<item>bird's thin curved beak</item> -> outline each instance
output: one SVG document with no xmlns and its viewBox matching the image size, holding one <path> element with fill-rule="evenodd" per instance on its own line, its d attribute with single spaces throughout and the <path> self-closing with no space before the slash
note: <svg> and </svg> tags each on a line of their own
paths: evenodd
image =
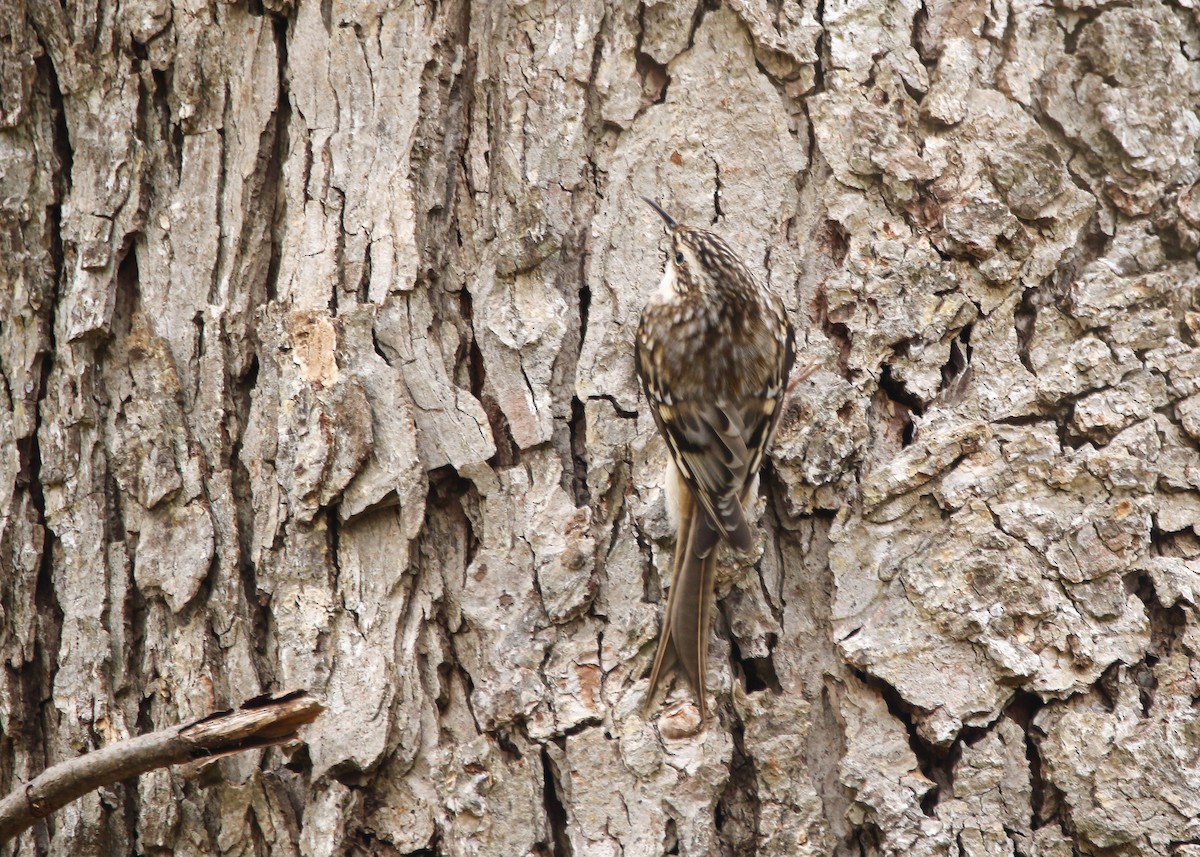
<svg viewBox="0 0 1200 857">
<path fill-rule="evenodd" d="M 642 197 L 642 199 L 652 207 L 666 222 L 669 228 L 673 230 L 678 225 L 674 218 L 669 215 L 659 204 L 647 197 Z"/>
</svg>

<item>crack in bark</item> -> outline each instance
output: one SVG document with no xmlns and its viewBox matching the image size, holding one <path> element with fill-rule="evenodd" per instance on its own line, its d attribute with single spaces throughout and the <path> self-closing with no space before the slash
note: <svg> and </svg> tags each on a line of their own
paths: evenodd
<svg viewBox="0 0 1200 857">
<path fill-rule="evenodd" d="M 757 852 L 757 840 L 761 833 L 762 804 L 758 792 L 759 774 L 754 756 L 746 751 L 743 725 L 735 722 L 730 729 L 733 747 L 730 773 L 724 791 L 714 807 L 714 822 L 718 836 L 723 845 L 722 852 L 737 857 L 749 857 Z"/>
<path fill-rule="evenodd" d="M 941 800 L 953 798 L 954 766 L 961 755 L 962 731 L 948 747 L 938 747 L 920 736 L 914 715 L 922 710 L 907 701 L 898 689 L 882 678 L 857 667 L 851 667 L 851 673 L 865 685 L 879 693 L 892 717 L 904 727 L 908 737 L 908 743 L 922 773 L 934 785 L 921 800 L 921 809 L 928 817 L 936 817 L 935 809 Z"/>
<path fill-rule="evenodd" d="M 713 194 L 714 214 L 710 225 L 716 226 L 723 214 L 720 202 L 720 196 L 722 188 L 720 163 L 710 155 L 714 168 L 714 187 Z"/>
<path fill-rule="evenodd" d="M 970 340 L 974 324 L 967 324 L 950 343 L 950 354 L 941 369 L 941 378 L 937 403 L 951 407 L 961 401 L 974 375 L 970 362 L 973 349 Z"/>
<path fill-rule="evenodd" d="M 767 634 L 768 653 L 765 657 L 755 658 L 744 656 L 738 644 L 736 636 L 730 633 L 730 656 L 735 668 L 735 674 L 740 673 L 743 679 L 743 685 L 747 694 L 764 691 L 780 694 L 783 690 L 774 665 L 772 651 L 777 642 L 775 634 Z"/>
<path fill-rule="evenodd" d="M 562 793 L 557 766 L 551 758 L 547 748 L 543 746 L 540 753 L 542 766 L 543 790 L 543 804 L 550 829 L 550 854 L 554 857 L 573 857 L 573 852 L 568 832 L 569 821 Z"/>
<path fill-rule="evenodd" d="M 289 137 L 292 132 L 292 111 L 287 74 L 288 47 L 287 42 L 287 20 L 281 16 L 272 16 L 272 33 L 277 56 L 275 108 L 264 131 L 269 128 L 272 136 L 269 146 L 259 145 L 265 157 L 262 193 L 265 198 L 271 198 L 271 224 L 267 232 L 269 257 L 264 285 L 266 302 L 277 300 L 279 275 L 282 261 L 283 223 L 280 214 L 284 209 L 284 197 L 283 166 L 289 156 Z M 311 162 L 305 168 L 311 170 Z"/>
<path fill-rule="evenodd" d="M 46 209 L 46 237 L 49 270 L 41 272 L 50 288 L 39 306 L 33 307 L 44 333 L 45 346 L 30 365 L 35 377 L 32 402 L 33 424 L 29 436 L 18 438 L 15 447 L 17 462 L 13 497 L 26 493 L 34 519 L 29 522 L 32 536 L 41 535 L 40 543 L 22 546 L 36 552 L 37 560 L 33 592 L 36 617 L 32 654 L 18 662 L 16 658 L 6 658 L 0 668 L 9 673 L 13 706 L 8 712 L 6 728 L 0 730 L 0 779 L 13 786 L 17 754 L 24 755 L 29 769 L 44 769 L 49 766 L 57 712 L 52 700 L 62 642 L 63 611 L 54 584 L 54 552 L 58 537 L 49 526 L 43 482 L 42 433 L 46 423 L 45 407 L 58 344 L 56 329 L 64 271 L 61 232 L 64 199 L 69 190 L 73 155 L 65 114 L 64 99 L 50 49 L 39 32 L 43 55 L 35 62 L 35 70 L 46 83 L 46 105 L 51 115 L 51 144 L 59 162 L 49 178 L 53 199 Z M 47 851 L 56 826 L 55 819 L 49 819 L 32 834 L 38 853 Z M 14 604 L 5 605 L 13 590 L 7 585 L 0 585 L 0 615 L 12 616 Z M 0 526 L 0 547 L 7 547 L 7 526 Z M 7 635 L 0 621 L 0 639 Z"/>
<path fill-rule="evenodd" d="M 893 405 L 893 417 L 902 421 L 901 434 L 901 447 L 906 447 L 911 444 L 915 433 L 913 416 L 919 417 L 924 414 L 925 404 L 920 397 L 908 390 L 904 383 L 893 376 L 891 363 L 885 363 L 881 368 L 879 383 L 879 388 Z M 900 413 L 895 413 L 898 408 Z"/>
<path fill-rule="evenodd" d="M 1003 715 L 1009 718 L 1020 727 L 1024 736 L 1025 756 L 1028 765 L 1031 792 L 1030 805 L 1030 830 L 1035 831 L 1056 819 L 1058 810 L 1052 793 L 1053 785 L 1047 782 L 1043 775 L 1041 750 L 1034 733 L 1033 721 L 1046 704 L 1040 697 L 1030 691 L 1018 690 L 1004 710 Z"/>
<path fill-rule="evenodd" d="M 474 329 L 473 297 L 465 286 L 459 292 L 459 306 L 464 325 L 462 335 L 465 341 L 465 359 L 470 380 L 470 393 L 480 402 L 488 419 L 497 452 L 488 461 L 489 465 L 500 468 L 513 466 L 520 461 L 520 449 L 512 433 L 507 417 L 493 395 L 489 392 L 486 365 Z"/>
</svg>

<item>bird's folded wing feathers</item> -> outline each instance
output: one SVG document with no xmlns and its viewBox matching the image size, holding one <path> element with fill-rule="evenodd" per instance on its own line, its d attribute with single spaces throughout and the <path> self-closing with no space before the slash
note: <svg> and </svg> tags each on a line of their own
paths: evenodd
<svg viewBox="0 0 1200 857">
<path fill-rule="evenodd" d="M 747 448 L 747 436 L 762 435 L 763 429 L 756 425 L 746 427 L 742 407 L 732 407 L 715 402 L 678 401 L 670 405 L 661 404 L 654 409 L 656 419 L 678 469 L 714 525 L 716 533 L 738 550 L 747 551 L 752 547 L 752 535 L 742 507 L 742 495 L 754 472 L 750 466 L 762 453 Z M 715 544 L 706 539 L 695 546 L 706 554 Z M 756 422 L 770 422 L 760 417 Z"/>
</svg>

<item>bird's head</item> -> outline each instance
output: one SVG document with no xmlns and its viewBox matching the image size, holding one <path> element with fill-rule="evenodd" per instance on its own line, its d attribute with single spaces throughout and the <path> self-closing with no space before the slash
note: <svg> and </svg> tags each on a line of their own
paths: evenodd
<svg viewBox="0 0 1200 857">
<path fill-rule="evenodd" d="M 695 291 L 711 294 L 719 294 L 747 287 L 746 279 L 752 281 L 752 276 L 725 241 L 712 232 L 679 223 L 659 205 L 651 199 L 642 197 L 663 218 L 667 225 L 672 244 L 665 283 L 669 280 L 674 289 L 680 293 Z"/>
</svg>

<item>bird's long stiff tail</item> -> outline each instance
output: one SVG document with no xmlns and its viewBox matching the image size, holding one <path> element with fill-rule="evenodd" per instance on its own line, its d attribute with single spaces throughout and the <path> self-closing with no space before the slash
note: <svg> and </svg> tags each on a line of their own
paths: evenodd
<svg viewBox="0 0 1200 857">
<path fill-rule="evenodd" d="M 715 598 L 716 544 L 719 538 L 704 509 L 697 506 L 686 486 L 680 486 L 677 537 L 671 584 L 644 709 L 649 710 L 665 675 L 677 664 L 694 691 L 702 722 L 707 716 L 705 683 L 709 634 Z"/>
</svg>

